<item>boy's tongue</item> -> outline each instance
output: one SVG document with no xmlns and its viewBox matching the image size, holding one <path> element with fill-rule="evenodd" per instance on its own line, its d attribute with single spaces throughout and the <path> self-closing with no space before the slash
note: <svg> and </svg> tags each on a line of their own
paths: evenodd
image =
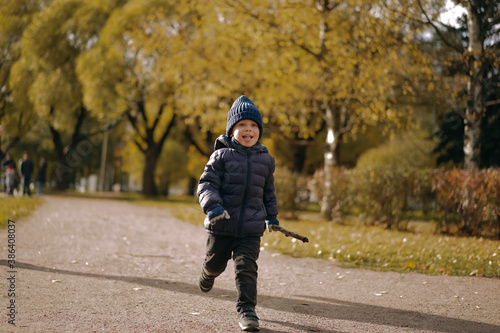
<svg viewBox="0 0 500 333">
<path fill-rule="evenodd" d="M 250 136 L 243 136 L 244 141 L 248 142 L 252 140 L 252 137 Z"/>
</svg>

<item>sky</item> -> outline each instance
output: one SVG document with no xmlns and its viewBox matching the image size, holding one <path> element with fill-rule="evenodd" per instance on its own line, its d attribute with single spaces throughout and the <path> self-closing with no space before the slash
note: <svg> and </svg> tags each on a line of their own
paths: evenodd
<svg viewBox="0 0 500 333">
<path fill-rule="evenodd" d="M 446 10 L 444 13 L 440 15 L 440 20 L 444 23 L 453 26 L 457 26 L 457 18 L 461 16 L 464 13 L 466 13 L 466 8 L 459 6 L 455 5 L 451 0 L 448 0 L 446 4 Z"/>
</svg>

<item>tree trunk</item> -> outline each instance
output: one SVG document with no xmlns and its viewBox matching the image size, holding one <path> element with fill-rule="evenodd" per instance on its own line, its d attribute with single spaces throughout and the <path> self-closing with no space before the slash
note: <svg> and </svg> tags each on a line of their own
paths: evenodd
<svg viewBox="0 0 500 333">
<path fill-rule="evenodd" d="M 51 133 L 57 158 L 57 161 L 53 165 L 53 170 L 56 177 L 56 188 L 59 190 L 65 190 L 69 188 L 70 184 L 74 182 L 76 175 L 76 170 L 82 167 L 86 157 L 92 152 L 92 143 L 88 141 L 86 145 L 83 140 L 87 138 L 81 134 L 83 124 L 87 117 L 87 110 L 83 107 L 78 107 L 77 120 L 74 126 L 71 136 L 71 142 L 67 145 L 64 144 L 61 134 L 54 126 L 50 125 L 49 129 Z M 54 109 L 51 105 L 50 116 L 54 116 Z"/>
<path fill-rule="evenodd" d="M 55 177 L 57 190 L 65 190 L 69 188 L 71 184 L 75 177 L 75 169 L 81 162 L 78 157 L 71 148 L 65 148 L 65 147 L 62 141 L 61 135 L 52 125 L 49 128 L 52 135 L 52 139 L 57 157 L 57 161 L 53 163 L 53 170 Z"/>
<path fill-rule="evenodd" d="M 190 196 L 195 196 L 196 194 L 197 187 L 198 181 L 195 177 L 190 177 L 189 179 L 187 193 Z"/>
<path fill-rule="evenodd" d="M 299 174 L 303 172 L 305 163 L 307 150 L 307 146 L 294 144 L 292 147 L 293 153 L 293 170 Z"/>
<path fill-rule="evenodd" d="M 484 66 L 482 57 L 484 41 L 482 36 L 480 18 L 475 8 L 476 6 L 475 1 L 467 1 L 469 42 L 468 51 L 468 63 L 469 75 L 467 85 L 467 102 L 465 118 L 464 139 L 464 167 L 468 169 L 480 166 L 481 146 L 481 140 L 482 134 L 481 127 L 483 118 L 484 100 L 484 95 L 482 82 L 482 78 L 484 74 Z"/>
<path fill-rule="evenodd" d="M 332 176 L 334 167 L 338 166 L 338 154 L 340 134 L 340 115 L 337 109 L 333 108 L 325 101 L 325 119 L 328 133 L 326 141 L 326 149 L 324 157 L 325 189 L 321 206 L 321 213 L 323 217 L 329 220 L 333 219 L 333 213 L 335 198 L 334 196 Z"/>
<path fill-rule="evenodd" d="M 156 196 L 157 194 L 156 186 L 155 181 L 155 172 L 157 163 L 159 156 L 158 150 L 156 145 L 150 144 L 147 148 L 145 155 L 145 165 L 143 171 L 143 194 L 149 197 Z"/>
</svg>

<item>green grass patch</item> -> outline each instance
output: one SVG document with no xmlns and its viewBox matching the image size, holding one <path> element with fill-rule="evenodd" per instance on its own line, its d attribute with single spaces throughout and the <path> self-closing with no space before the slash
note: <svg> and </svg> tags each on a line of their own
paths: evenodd
<svg viewBox="0 0 500 333">
<path fill-rule="evenodd" d="M 20 217 L 27 215 L 41 204 L 42 200 L 38 198 L 28 197 L 2 197 L 0 200 L 0 228 L 6 228 L 9 219 L 16 221 Z"/>
<path fill-rule="evenodd" d="M 344 225 L 340 225 L 328 222 L 294 221 L 279 221 L 283 227 L 308 237 L 310 242 L 305 244 L 275 233 L 265 234 L 263 238 L 263 245 L 270 250 L 297 257 L 313 257 L 340 261 L 344 267 L 359 267 L 382 271 L 415 272 L 433 275 L 442 275 L 500 277 L 500 241 L 473 238 L 453 237 L 423 233 L 418 234 L 388 230 L 378 227 L 371 227 Z"/>
<path fill-rule="evenodd" d="M 342 225 L 324 221 L 310 211 L 303 215 L 300 221 L 280 220 L 280 225 L 290 230 L 308 237 L 310 243 L 305 243 L 285 236 L 279 232 L 265 233 L 262 239 L 262 244 L 267 250 L 277 252 L 295 257 L 312 257 L 339 261 L 343 267 L 358 267 L 381 271 L 416 272 L 433 275 L 479 276 L 488 277 L 500 277 L 500 241 L 477 238 L 457 237 L 451 237 L 433 234 L 429 232 L 412 233 L 386 229 L 379 227 L 366 227 L 358 223 L 350 223 Z M 181 220 L 202 226 L 205 216 L 197 203 L 192 200 L 169 202 L 160 203 L 164 206 L 169 207 L 173 215 Z"/>
</svg>

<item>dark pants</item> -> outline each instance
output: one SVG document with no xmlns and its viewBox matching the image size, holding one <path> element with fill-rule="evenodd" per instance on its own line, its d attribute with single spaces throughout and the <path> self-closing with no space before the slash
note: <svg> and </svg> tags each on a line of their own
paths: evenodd
<svg viewBox="0 0 500 333">
<path fill-rule="evenodd" d="M 27 193 L 30 196 L 31 196 L 30 186 L 31 180 L 31 175 L 27 175 L 22 178 L 22 184 L 23 188 L 22 193 L 23 195 Z M 27 192 L 26 191 L 27 188 Z"/>
<path fill-rule="evenodd" d="M 250 310 L 254 309 L 257 303 L 257 275 L 258 266 L 256 262 L 259 256 L 260 248 L 260 236 L 254 236 L 242 238 L 238 238 L 227 236 L 217 236 L 210 234 L 207 240 L 207 247 L 206 256 L 203 268 L 208 275 L 216 277 L 220 275 L 226 269 L 228 261 L 232 258 L 234 262 L 235 272 L 235 279 L 237 291 L 237 301 L 236 308 L 238 312 Z"/>
</svg>

